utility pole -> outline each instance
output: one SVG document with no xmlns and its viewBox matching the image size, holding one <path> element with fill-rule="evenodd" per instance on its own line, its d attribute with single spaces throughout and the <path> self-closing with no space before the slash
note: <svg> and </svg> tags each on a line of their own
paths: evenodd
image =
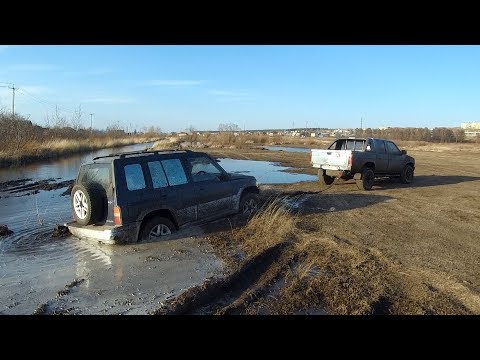
<svg viewBox="0 0 480 360">
<path fill-rule="evenodd" d="M 13 83 L 11 88 L 10 86 L 10 89 L 12 89 L 12 117 L 16 116 L 15 115 L 15 91 L 19 89 L 14 87 L 16 86 Z"/>
<path fill-rule="evenodd" d="M 12 86 L 0 86 L 1 87 L 5 87 L 11 89 L 12 89 L 12 117 L 14 117 L 15 113 L 15 91 L 19 89 L 20 88 L 15 88 L 15 86 L 13 83 Z"/>
<path fill-rule="evenodd" d="M 361 117 L 361 127 L 363 133 L 363 117 Z"/>
<path fill-rule="evenodd" d="M 94 113 L 90 113 L 91 121 L 91 125 L 90 130 L 92 136 L 93 129 L 92 124 L 93 126 L 93 117 Z"/>
</svg>

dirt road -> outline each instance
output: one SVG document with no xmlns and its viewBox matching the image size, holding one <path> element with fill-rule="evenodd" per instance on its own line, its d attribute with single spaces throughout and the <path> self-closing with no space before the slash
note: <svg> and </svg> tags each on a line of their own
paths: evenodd
<svg viewBox="0 0 480 360">
<path fill-rule="evenodd" d="M 415 182 L 406 186 L 396 181 L 377 181 L 372 191 L 359 191 L 353 181 L 340 182 L 323 192 L 318 182 L 307 182 L 295 184 L 264 186 L 263 193 L 276 196 L 291 194 L 293 208 L 297 209 L 297 227 L 294 245 L 297 253 L 291 250 L 288 257 L 279 254 L 268 270 L 264 269 L 253 277 L 251 283 L 234 292 L 222 282 L 191 291 L 180 299 L 172 311 L 178 313 L 180 305 L 200 296 L 197 292 L 215 288 L 208 301 L 190 309 L 187 313 L 201 312 L 211 304 L 215 304 L 213 313 L 228 313 L 233 306 L 241 313 L 297 313 L 313 307 L 312 312 L 326 307 L 329 313 L 435 313 L 446 314 L 467 313 L 480 314 L 480 203 L 478 199 L 480 187 L 480 156 L 476 153 L 463 151 L 447 152 L 409 151 L 416 159 Z M 309 154 L 250 150 L 243 151 L 223 149 L 209 151 L 212 155 L 275 161 L 300 168 L 309 173 L 315 171 L 309 167 Z M 305 263 L 298 260 L 300 246 L 317 275 L 311 276 L 311 281 L 301 286 L 288 282 L 289 272 Z M 233 246 L 242 246 L 232 229 L 213 237 L 213 244 L 222 247 L 220 239 L 227 240 L 234 237 Z M 231 257 L 225 247 L 218 251 L 227 261 Z M 244 267 L 255 261 L 256 253 L 249 257 Z M 321 293 L 316 298 L 307 293 L 313 289 Z M 284 269 L 273 270 L 274 266 L 279 266 L 284 256 Z M 233 276 L 238 276 L 240 269 L 233 264 Z M 277 290 L 282 279 L 284 290 Z M 332 279 L 324 282 L 325 273 Z M 308 257 L 316 251 L 318 258 Z M 230 299 L 225 299 L 225 292 L 230 293 Z"/>
</svg>

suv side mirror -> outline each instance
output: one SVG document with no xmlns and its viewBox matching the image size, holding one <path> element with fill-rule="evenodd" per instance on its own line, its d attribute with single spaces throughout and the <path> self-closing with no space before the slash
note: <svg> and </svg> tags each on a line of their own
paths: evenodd
<svg viewBox="0 0 480 360">
<path fill-rule="evenodd" d="M 223 173 L 219 176 L 220 180 L 225 181 L 230 180 L 230 177 L 228 173 Z"/>
<path fill-rule="evenodd" d="M 402 155 L 406 155 L 407 153 L 407 151 L 405 150 L 401 150 Z"/>
</svg>

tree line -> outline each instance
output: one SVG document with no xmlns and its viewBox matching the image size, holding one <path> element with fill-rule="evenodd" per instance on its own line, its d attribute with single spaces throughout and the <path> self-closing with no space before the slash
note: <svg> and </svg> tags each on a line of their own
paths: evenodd
<svg viewBox="0 0 480 360">
<path fill-rule="evenodd" d="M 133 131 L 129 132 L 118 123 L 108 126 L 105 131 L 95 130 L 88 128 L 82 127 L 82 115 L 80 107 L 79 111 L 74 113 L 71 119 L 69 119 L 56 113 L 50 117 L 47 116 L 46 121 L 47 126 L 43 127 L 32 122 L 29 118 L 19 114 L 12 115 L 11 113 L 0 109 L 0 152 L 8 153 L 21 151 L 26 146 L 32 143 L 36 143 L 56 139 L 83 139 L 91 137 L 119 138 L 126 137 L 130 135 L 143 135 L 149 137 L 161 136 L 161 129 L 155 126 L 145 127 L 138 131 Z"/>
<path fill-rule="evenodd" d="M 400 128 L 377 129 L 370 129 L 372 128 L 362 129 L 359 128 L 355 129 L 355 137 L 367 137 L 386 138 L 394 140 L 417 141 L 448 143 L 456 143 L 465 141 L 465 130 L 458 128 L 435 127 L 431 130 L 427 128 Z"/>
</svg>

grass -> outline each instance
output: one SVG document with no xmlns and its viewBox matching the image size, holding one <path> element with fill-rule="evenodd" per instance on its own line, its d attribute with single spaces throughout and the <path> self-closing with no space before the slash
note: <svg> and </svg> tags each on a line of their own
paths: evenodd
<svg viewBox="0 0 480 360">
<path fill-rule="evenodd" d="M 233 234 L 233 239 L 248 256 L 252 257 L 257 255 L 269 248 L 283 242 L 295 239 L 297 218 L 291 215 L 282 202 L 282 198 L 275 198 L 267 202 L 262 209 L 253 216 L 245 226 L 237 230 Z"/>
<path fill-rule="evenodd" d="M 244 262 L 250 261 L 282 243 L 290 244 L 276 260 L 272 263 L 255 284 L 241 295 L 237 301 L 217 313 L 227 313 L 232 308 L 242 308 L 242 312 L 253 314 L 260 308 L 269 308 L 268 313 L 279 314 L 292 314 L 304 312 L 313 309 L 325 309 L 331 314 L 469 314 L 468 310 L 454 298 L 441 289 L 426 283 L 412 273 L 408 274 L 402 272 L 400 266 L 394 263 L 385 256 L 379 250 L 326 233 L 321 225 L 310 226 L 302 222 L 302 217 L 293 213 L 285 207 L 283 198 L 276 198 L 268 201 L 257 214 L 252 217 L 244 227 L 225 232 L 220 235 L 240 248 L 246 255 Z M 274 290 L 274 283 L 281 285 Z"/>
<path fill-rule="evenodd" d="M 25 164 L 69 155 L 76 154 L 107 148 L 112 148 L 134 144 L 148 142 L 158 140 L 155 138 L 151 138 L 140 136 L 130 136 L 123 138 L 108 138 L 104 137 L 81 139 L 64 139 L 50 140 L 43 142 L 31 141 L 23 146 L 22 149 L 16 152 L 10 151 L 6 151 L 0 152 L 0 167 L 5 167 Z"/>
</svg>

